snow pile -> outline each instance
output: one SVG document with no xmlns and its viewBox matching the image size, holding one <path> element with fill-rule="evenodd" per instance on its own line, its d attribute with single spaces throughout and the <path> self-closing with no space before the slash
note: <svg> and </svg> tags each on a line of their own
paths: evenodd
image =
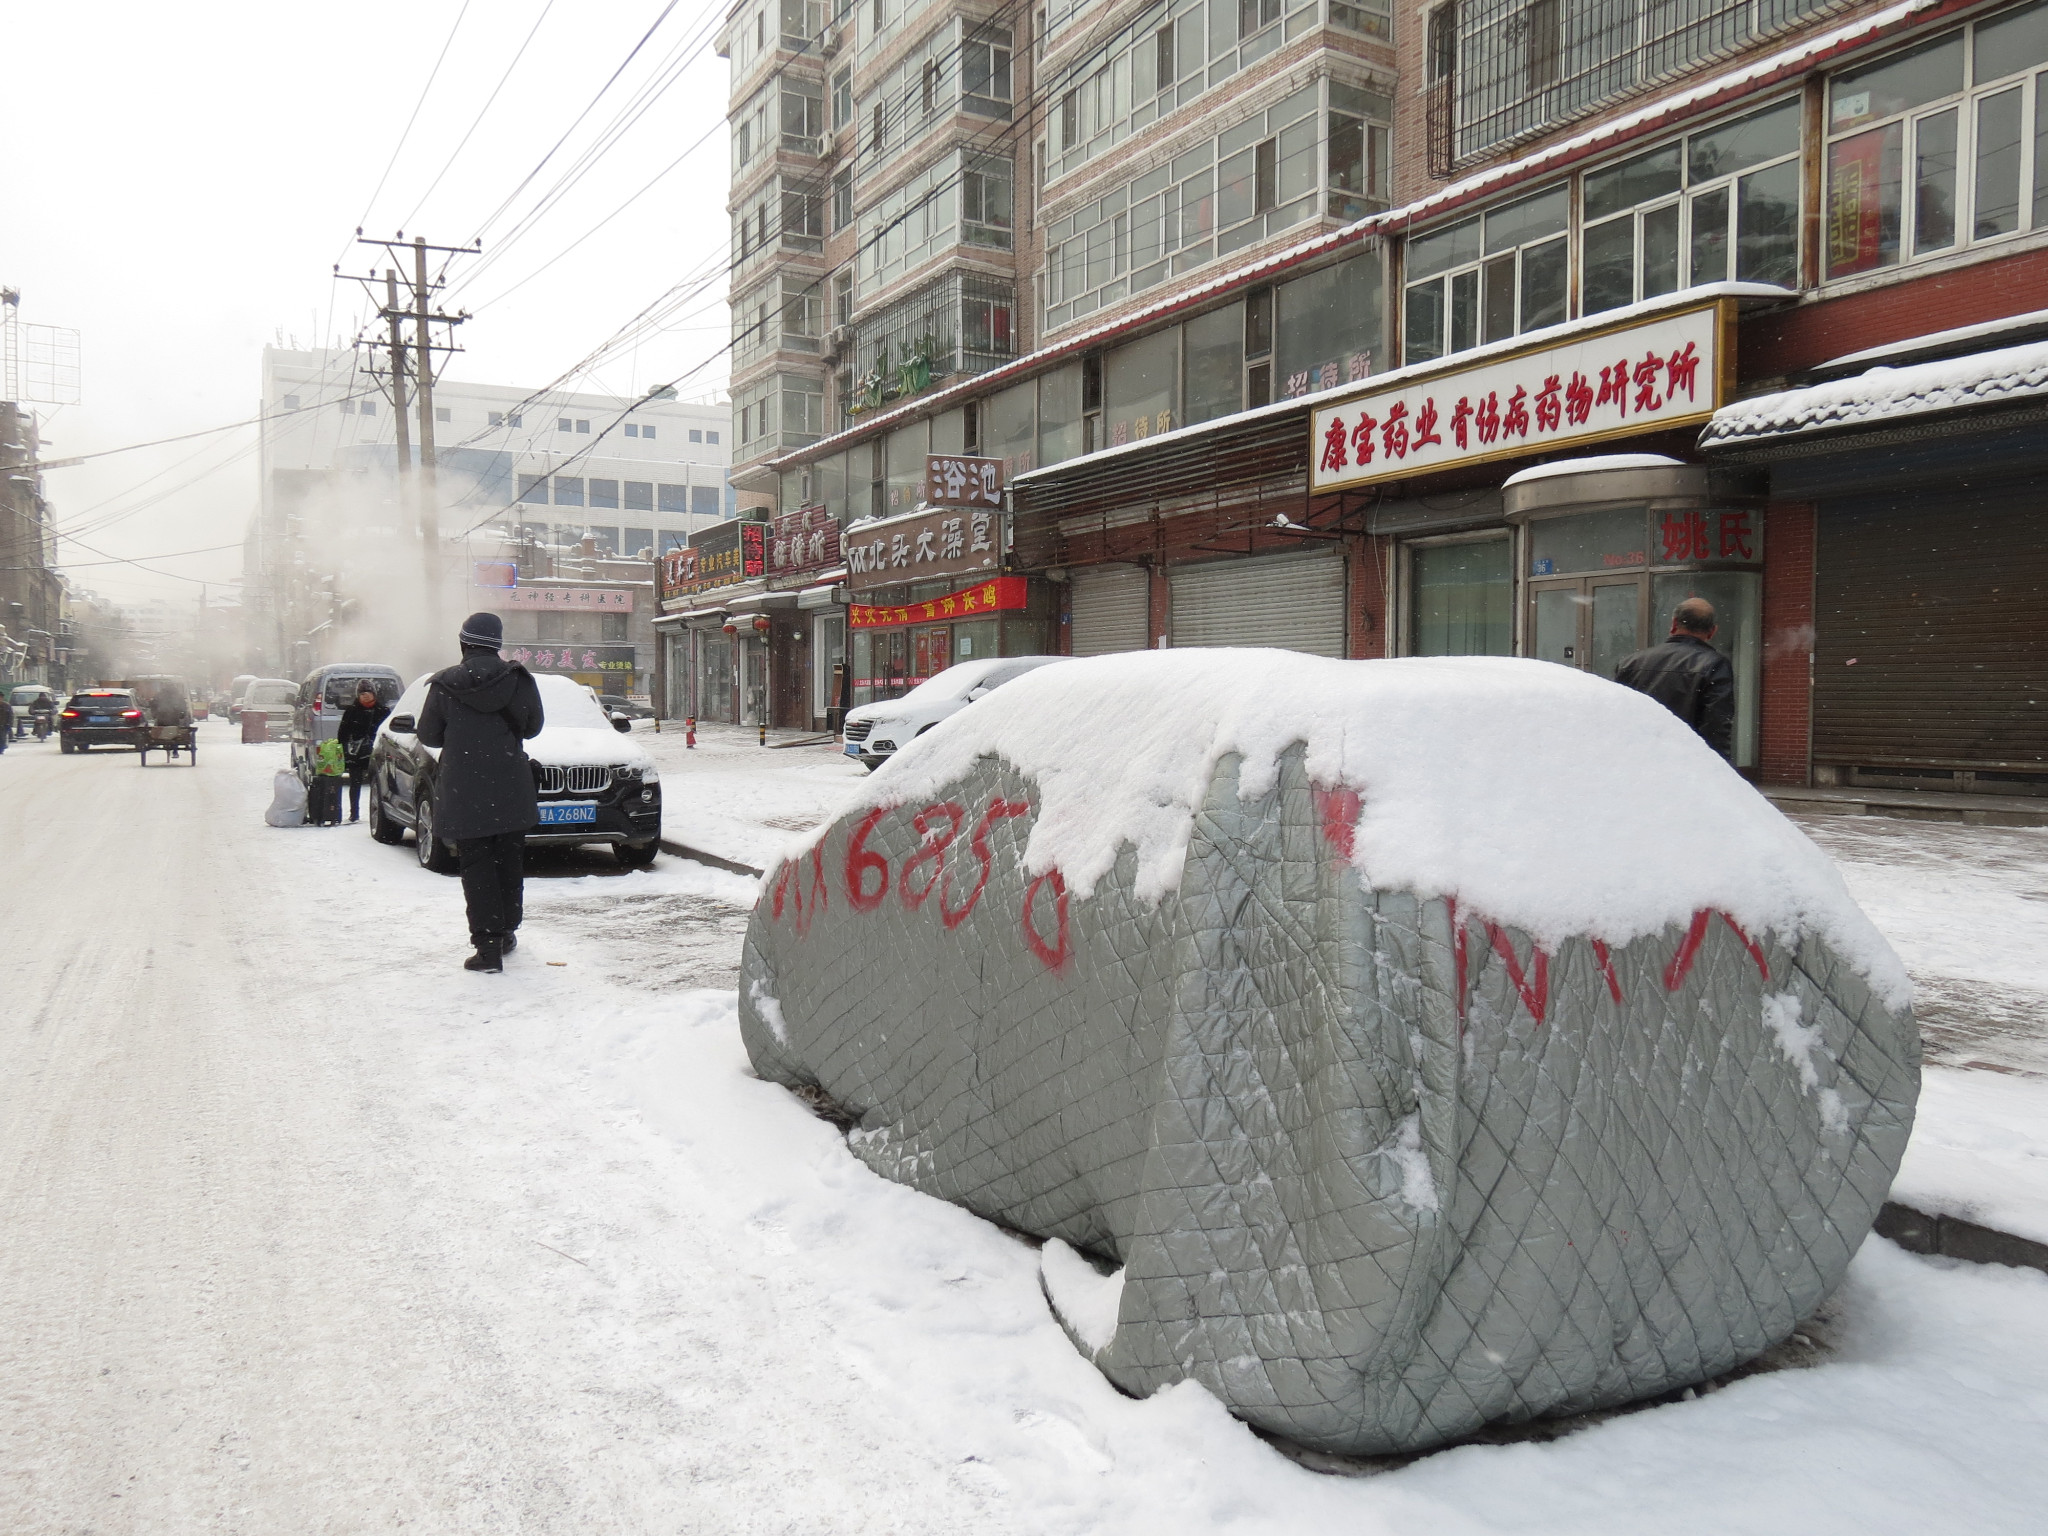
<svg viewBox="0 0 2048 1536">
<path fill-rule="evenodd" d="M 2039 342 L 1903 367 L 1879 367 L 1847 379 L 1758 397 L 1728 405 L 1715 413 L 1700 437 L 1700 447 L 1708 448 L 1757 439 L 1881 422 L 1930 413 L 2048 394 L 2048 342 Z"/>
<path fill-rule="evenodd" d="M 1102 1351 L 1114 1339 L 1124 1282 L 1124 1270 L 1120 1268 L 1106 1276 L 1099 1273 L 1081 1254 L 1059 1238 L 1050 1238 L 1041 1251 L 1042 1279 L 1049 1303 L 1078 1341 L 1091 1353 Z"/>
<path fill-rule="evenodd" d="M 1924 1072 L 1920 1113 L 1892 1192 L 1893 1200 L 1924 1212 L 1951 1215 L 2040 1243 L 2048 1243 L 2048 1082 L 1990 1072 L 1929 1068 Z"/>
<path fill-rule="evenodd" d="M 1155 903 L 1178 885 L 1197 809 L 1223 756 L 1242 754 L 1240 794 L 1250 800 L 1273 787 L 1281 753 L 1301 741 L 1313 782 L 1357 792 L 1363 807 L 1352 831 L 1352 863 L 1370 888 L 1457 899 L 1472 914 L 1522 929 L 1548 948 L 1580 934 L 1617 947 L 1718 909 L 1753 935 L 1817 933 L 1896 1009 L 1908 1004 L 1911 988 L 1896 955 L 1854 903 L 1827 857 L 1667 710 L 1640 694 L 1570 668 L 1530 660 L 1462 657 L 1342 662 L 1274 650 L 1202 649 L 1090 657 L 1024 674 L 908 745 L 886 770 L 858 787 L 844 813 L 936 797 L 988 754 L 1006 760 L 1038 785 L 1041 806 L 1024 855 L 1028 874 L 1057 869 L 1074 899 L 1086 900 L 1126 843 L 1136 851 L 1138 898 Z"/>
</svg>

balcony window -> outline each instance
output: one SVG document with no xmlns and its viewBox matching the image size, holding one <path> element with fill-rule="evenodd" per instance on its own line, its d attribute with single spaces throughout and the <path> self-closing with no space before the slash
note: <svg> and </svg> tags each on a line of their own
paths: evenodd
<svg viewBox="0 0 2048 1536">
<path fill-rule="evenodd" d="M 2048 227 L 2048 68 L 2048 2 L 2013 9 L 1833 78 L 1829 83 L 1825 250 L 1828 277 L 1844 277 L 2005 238 L 2021 231 Z"/>
<path fill-rule="evenodd" d="M 1704 283 L 1734 279 L 1798 285 L 1800 106 L 1794 99 L 1583 176 L 1582 313 L 1595 313 Z"/>
<path fill-rule="evenodd" d="M 1566 315 L 1568 189 L 1562 184 L 1411 241 L 1408 248 L 1409 283 L 1406 292 L 1406 362 L 1416 363 L 1560 322 Z"/>
</svg>

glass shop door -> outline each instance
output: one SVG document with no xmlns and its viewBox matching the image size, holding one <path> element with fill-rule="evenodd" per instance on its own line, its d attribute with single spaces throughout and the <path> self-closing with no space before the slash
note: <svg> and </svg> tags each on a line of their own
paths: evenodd
<svg viewBox="0 0 2048 1536">
<path fill-rule="evenodd" d="M 1583 577 L 1531 581 L 1531 631 L 1529 654 L 1537 658 L 1592 671 L 1611 680 L 1623 658 L 1646 645 L 1648 579 L 1643 575 L 1620 577 Z"/>
</svg>

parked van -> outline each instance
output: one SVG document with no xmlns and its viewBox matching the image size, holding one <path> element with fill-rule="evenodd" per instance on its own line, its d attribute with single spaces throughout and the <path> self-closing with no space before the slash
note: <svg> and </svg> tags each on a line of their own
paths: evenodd
<svg viewBox="0 0 2048 1536">
<path fill-rule="evenodd" d="M 294 707 L 290 734 L 292 763 L 302 778 L 310 781 L 313 774 L 312 758 L 320 742 L 336 737 L 342 713 L 356 698 L 358 690 L 366 683 L 374 689 L 381 703 L 394 704 L 406 687 L 400 674 L 390 666 L 368 663 L 334 663 L 317 668 L 302 680 Z"/>
</svg>

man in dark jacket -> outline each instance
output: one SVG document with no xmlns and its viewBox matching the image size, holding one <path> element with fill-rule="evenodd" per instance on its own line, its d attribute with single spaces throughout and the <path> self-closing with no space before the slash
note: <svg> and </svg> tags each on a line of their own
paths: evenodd
<svg viewBox="0 0 2048 1536">
<path fill-rule="evenodd" d="M 390 707 L 380 701 L 373 683 L 365 679 L 354 700 L 344 710 L 336 733 L 346 760 L 350 805 L 349 821 L 359 821 L 360 799 L 363 785 L 367 777 L 376 734 L 383 721 L 390 713 Z"/>
<path fill-rule="evenodd" d="M 1636 652 L 1621 661 L 1616 680 L 1661 702 L 1704 739 L 1717 752 L 1732 763 L 1734 703 L 1734 679 L 1731 661 L 1710 643 L 1717 630 L 1714 608 L 1705 599 L 1691 596 L 1674 609 L 1670 637 L 1660 645 Z"/>
<path fill-rule="evenodd" d="M 474 954 L 463 963 L 468 970 L 501 972 L 503 954 L 514 948 L 523 910 L 523 837 L 538 821 L 536 785 L 522 742 L 541 732 L 544 712 L 537 684 L 523 666 L 501 659 L 502 621 L 495 613 L 479 612 L 466 619 L 459 637 L 464 660 L 434 676 L 418 724 L 418 741 L 441 752 L 432 823 L 434 835 L 454 844 L 458 851 Z"/>
</svg>

